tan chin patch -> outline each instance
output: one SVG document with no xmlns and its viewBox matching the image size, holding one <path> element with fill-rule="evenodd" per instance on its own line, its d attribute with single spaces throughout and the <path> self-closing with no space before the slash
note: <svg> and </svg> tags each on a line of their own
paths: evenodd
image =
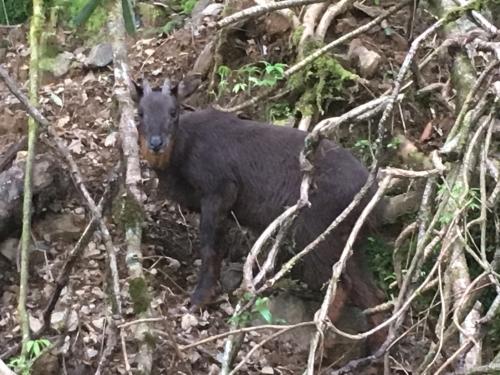
<svg viewBox="0 0 500 375">
<path fill-rule="evenodd" d="M 170 160 L 174 144 L 173 140 L 170 142 L 168 147 L 164 150 L 160 152 L 155 152 L 151 151 L 141 136 L 140 141 L 140 151 L 142 158 L 148 161 L 150 166 L 155 169 L 164 169 L 168 167 Z"/>
</svg>

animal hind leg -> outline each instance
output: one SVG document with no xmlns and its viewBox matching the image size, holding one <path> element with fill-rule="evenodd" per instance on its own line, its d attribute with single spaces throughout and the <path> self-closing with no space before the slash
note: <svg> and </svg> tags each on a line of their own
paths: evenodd
<svg viewBox="0 0 500 375">
<path fill-rule="evenodd" d="M 353 304 L 363 310 L 376 306 L 383 302 L 383 292 L 376 286 L 370 273 L 362 270 L 353 260 L 348 266 L 348 272 L 351 286 L 350 291 L 350 299 Z M 368 337 L 367 341 L 369 348 L 372 353 L 378 349 L 386 339 L 388 332 L 385 327 Z M 369 324 L 372 328 L 379 325 L 385 320 L 384 314 L 380 313 L 376 313 L 374 314 L 370 314 L 367 318 Z"/>
</svg>

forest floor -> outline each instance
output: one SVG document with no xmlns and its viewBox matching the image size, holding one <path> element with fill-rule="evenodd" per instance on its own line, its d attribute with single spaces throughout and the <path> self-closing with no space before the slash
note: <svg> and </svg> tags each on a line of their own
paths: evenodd
<svg viewBox="0 0 500 375">
<path fill-rule="evenodd" d="M 142 248 L 153 300 L 151 305 L 156 315 L 169 318 L 157 327 L 162 331 L 172 330 L 180 346 L 226 331 L 233 308 L 227 292 L 216 303 L 203 311 L 189 313 L 189 292 L 193 290 L 200 262 L 197 256 L 198 240 L 197 215 L 183 210 L 165 199 L 158 191 L 154 173 L 144 164 L 143 173 L 147 215 Z M 67 74 L 58 78 L 46 74 L 41 86 L 40 101 L 42 110 L 70 149 L 94 198 L 98 199 L 104 190 L 107 176 L 119 159 L 117 130 L 111 114 L 113 75 L 111 68 L 87 69 L 78 60 L 78 53 L 88 53 L 88 46 L 82 49 L 79 41 L 62 35 L 64 47 L 75 54 L 76 60 Z M 34 374 L 60 374 L 63 365 L 67 374 L 91 374 L 102 351 L 106 296 L 103 290 L 106 250 L 97 231 L 73 273 L 54 314 L 54 327 L 62 326 L 65 311 L 70 310 L 62 355 L 37 366 Z M 41 313 L 50 295 L 52 286 L 67 253 L 74 245 L 89 218 L 75 188 L 69 183 L 67 193 L 36 214 L 33 227 L 33 253 L 29 283 L 28 302 L 32 327 L 35 331 L 41 324 Z M 160 85 L 166 77 L 177 79 L 188 73 L 211 35 L 203 34 L 195 37 L 188 27 L 166 36 L 140 37 L 129 43 L 129 59 L 133 78 L 140 79 L 144 73 L 154 85 Z M 363 43 L 378 51 L 384 58 L 380 71 L 363 87 L 357 85 L 347 88 L 348 96 L 330 113 L 340 113 L 379 94 L 391 86 L 387 76 L 393 74 L 392 66 L 400 66 L 408 47 L 401 35 L 406 17 L 402 12 L 389 20 L 395 32 L 390 37 L 379 27 L 362 36 Z M 242 373 L 253 374 L 297 374 L 302 371 L 307 352 L 308 336 L 302 331 L 271 342 L 258 351 L 246 364 Z M 215 374 L 219 371 L 224 339 L 214 341 L 188 351 L 184 360 L 179 360 L 172 345 L 161 335 L 155 347 L 155 374 Z M 0 355 L 19 342 L 20 330 L 16 316 L 18 277 L 15 263 L 1 263 L 0 306 Z M 26 134 L 27 114 L 0 82 L 0 150 L 6 149 Z M 26 88 L 28 52 L 24 29 L 1 29 L 1 37 L 8 41 L 3 62 L 13 77 Z M 426 152 L 436 147 L 436 135 L 428 135 L 419 141 L 429 121 L 425 111 L 415 107 L 405 114 L 406 137 Z M 238 280 L 238 265 L 251 244 L 253 235 L 235 225 L 227 242 L 234 254 L 224 267 L 228 285 Z M 310 318 L 318 301 L 309 302 L 296 308 L 298 297 L 287 295 L 280 297 L 289 319 L 298 321 Z M 363 352 L 363 347 L 344 342 L 342 351 L 337 344 L 337 355 L 324 360 L 325 367 L 343 362 Z M 367 16 L 356 12 L 340 19 L 330 38 L 349 31 Z M 122 352 L 117 350 L 107 368 L 107 373 L 126 373 Z M 127 301 L 127 284 L 124 252 L 118 256 L 123 300 Z M 259 61 L 263 56 L 238 51 L 238 58 L 228 60 L 237 65 Z M 204 91 L 205 85 L 188 103 L 196 107 L 203 107 L 213 99 Z M 15 253 L 18 245 L 16 232 L 1 244 L 2 254 Z M 121 231 L 108 213 L 107 223 L 118 246 L 123 247 Z M 341 139 L 351 147 L 365 130 L 354 130 L 341 134 Z M 265 105 L 258 105 L 245 114 L 251 117 L 265 119 Z M 245 340 L 244 346 L 249 348 L 266 335 L 252 332 Z M 288 46 L 289 34 L 277 35 L 273 43 Z M 124 318 L 133 318 L 132 306 L 125 304 Z M 39 147 L 38 153 L 53 152 L 43 141 Z M 414 350 L 418 356 L 418 348 L 402 344 L 401 350 Z M 128 346 L 129 360 L 133 362 L 135 348 Z M 403 126 L 396 119 L 392 125 L 397 128 Z M 358 325 L 359 322 L 347 321 L 346 326 Z M 378 373 L 374 367 L 363 373 Z M 248 47 L 250 38 L 246 36 L 244 42 Z M 390 242 L 392 229 L 387 236 Z M 354 354 L 346 353 L 353 348 Z"/>
</svg>

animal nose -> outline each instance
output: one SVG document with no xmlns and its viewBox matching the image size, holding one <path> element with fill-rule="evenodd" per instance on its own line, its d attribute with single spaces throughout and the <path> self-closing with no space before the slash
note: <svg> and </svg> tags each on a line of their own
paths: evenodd
<svg viewBox="0 0 500 375">
<path fill-rule="evenodd" d="M 162 140 L 161 136 L 152 136 L 150 139 L 149 144 L 150 148 L 154 151 L 159 151 L 161 148 L 163 144 L 163 140 Z"/>
</svg>

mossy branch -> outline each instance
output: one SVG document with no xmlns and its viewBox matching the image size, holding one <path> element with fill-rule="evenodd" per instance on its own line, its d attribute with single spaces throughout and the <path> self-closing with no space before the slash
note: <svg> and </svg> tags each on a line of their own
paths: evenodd
<svg viewBox="0 0 500 375">
<path fill-rule="evenodd" d="M 23 213 L 21 243 L 21 256 L 20 285 L 18 307 L 18 311 L 22 335 L 22 345 L 21 356 L 26 358 L 28 354 L 28 343 L 30 339 L 29 323 L 29 319 L 26 306 L 28 283 L 29 261 L 29 251 L 31 240 L 31 221 L 32 199 L 32 189 L 31 191 L 33 167 L 38 130 L 38 126 L 36 121 L 30 118 L 28 124 L 28 152 L 25 169 L 25 174 L 23 204 Z M 39 42 L 43 24 L 43 0 L 33 0 L 33 15 L 31 21 L 29 37 L 30 51 L 31 49 L 30 63 L 29 94 L 32 105 L 38 104 L 38 83 L 39 77 L 38 72 L 39 50 Z"/>
</svg>

